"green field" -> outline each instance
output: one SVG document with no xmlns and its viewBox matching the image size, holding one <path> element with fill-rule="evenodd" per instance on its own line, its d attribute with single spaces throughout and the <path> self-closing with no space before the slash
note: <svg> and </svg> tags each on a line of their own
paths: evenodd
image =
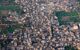
<svg viewBox="0 0 80 50">
<path fill-rule="evenodd" d="M 0 10 L 6 10 L 15 11 L 19 13 L 20 13 L 21 9 L 19 5 L 14 5 L 17 3 L 13 2 L 16 0 L 0 0 L 0 3 L 10 3 L 8 4 L 10 5 L 0 4 Z"/>
<path fill-rule="evenodd" d="M 80 22 L 80 19 L 78 13 L 75 11 L 70 12 L 60 11 L 56 11 L 55 14 L 58 18 L 58 20 L 60 24 L 60 25 L 69 23 L 70 22 Z M 65 21 L 63 20 L 65 19 L 62 20 L 63 17 L 67 17 L 70 18 Z"/>
<path fill-rule="evenodd" d="M 19 7 L 21 6 L 15 5 L 10 5 L 6 6 L 0 5 L 0 10 L 3 11 L 1 10 L 5 10 L 16 11 L 20 16 L 22 9 Z"/>
<path fill-rule="evenodd" d="M 16 10 L 20 9 L 19 6 L 11 5 L 6 6 L 0 5 L 0 10 Z"/>
<path fill-rule="evenodd" d="M 6 1 L 10 2 L 14 2 L 16 0 L 0 0 L 0 3 Z"/>
</svg>

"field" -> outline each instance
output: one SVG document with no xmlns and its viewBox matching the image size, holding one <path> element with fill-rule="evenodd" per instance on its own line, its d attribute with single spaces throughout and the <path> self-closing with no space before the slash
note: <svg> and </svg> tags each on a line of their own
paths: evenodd
<svg viewBox="0 0 80 50">
<path fill-rule="evenodd" d="M 55 12 L 55 14 L 58 18 L 58 20 L 61 26 L 63 24 L 68 24 L 70 22 L 80 22 L 80 19 L 78 13 L 76 11 L 68 12 L 62 11 L 59 11 Z M 66 21 L 65 19 L 66 17 Z"/>
</svg>

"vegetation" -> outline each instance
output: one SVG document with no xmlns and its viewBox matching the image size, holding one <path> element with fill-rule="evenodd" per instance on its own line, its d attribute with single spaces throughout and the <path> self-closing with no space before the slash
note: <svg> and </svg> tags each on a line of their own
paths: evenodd
<svg viewBox="0 0 80 50">
<path fill-rule="evenodd" d="M 0 5 L 0 11 L 5 10 L 15 11 L 20 15 L 22 10 L 19 5 L 14 5 L 17 3 L 13 2 L 16 0 L 0 0 L 0 3 L 5 3 L 5 1 L 9 2 L 9 5 L 1 4 Z"/>
<path fill-rule="evenodd" d="M 0 0 L 0 3 L 6 1 L 10 2 L 14 2 L 16 0 Z"/>
<path fill-rule="evenodd" d="M 55 14 L 58 18 L 58 20 L 60 24 L 60 25 L 69 23 L 70 22 L 80 22 L 80 18 L 79 17 L 78 12 L 74 11 L 70 12 L 60 11 L 56 11 Z M 62 20 L 63 17 L 68 17 L 70 19 L 67 19 L 67 21 Z"/>
<path fill-rule="evenodd" d="M 51 33 L 53 33 L 54 29 L 53 31 L 53 26 L 51 26 Z"/>
<path fill-rule="evenodd" d="M 65 49 L 66 50 L 79 50 L 77 48 L 72 46 L 73 45 L 68 45 L 64 47 Z"/>
<path fill-rule="evenodd" d="M 11 5 L 6 6 L 0 5 L 0 10 L 16 10 L 20 9 L 19 6 Z"/>
<path fill-rule="evenodd" d="M 77 1 L 80 2 L 80 0 Z"/>
</svg>

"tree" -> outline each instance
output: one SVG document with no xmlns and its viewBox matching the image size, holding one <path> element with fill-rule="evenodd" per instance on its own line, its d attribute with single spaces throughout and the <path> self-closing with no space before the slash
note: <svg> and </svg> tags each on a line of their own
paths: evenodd
<svg viewBox="0 0 80 50">
<path fill-rule="evenodd" d="M 66 50 L 79 50 L 77 48 L 72 46 L 73 45 L 68 45 L 64 47 L 65 49 Z"/>
</svg>

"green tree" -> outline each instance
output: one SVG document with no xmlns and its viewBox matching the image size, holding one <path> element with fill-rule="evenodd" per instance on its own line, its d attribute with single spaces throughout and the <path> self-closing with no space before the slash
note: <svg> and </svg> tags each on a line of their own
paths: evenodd
<svg viewBox="0 0 80 50">
<path fill-rule="evenodd" d="M 68 45 L 64 47 L 65 49 L 66 50 L 79 50 L 77 48 L 72 46 L 73 45 Z"/>
</svg>

